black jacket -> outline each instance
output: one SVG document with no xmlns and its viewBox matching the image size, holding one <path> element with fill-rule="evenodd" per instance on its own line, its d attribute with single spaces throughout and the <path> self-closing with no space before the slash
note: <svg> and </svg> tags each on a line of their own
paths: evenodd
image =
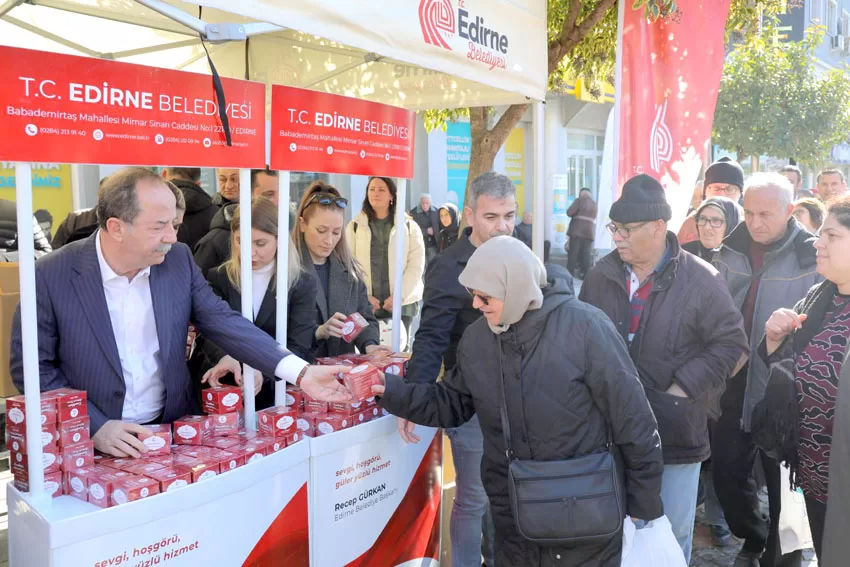
<svg viewBox="0 0 850 567">
<path fill-rule="evenodd" d="M 224 207 L 229 205 L 238 204 L 238 201 L 232 201 L 226 198 L 219 192 L 212 196 L 211 201 L 213 205 L 220 209 Z"/>
<path fill-rule="evenodd" d="M 343 354 L 353 353 L 356 347 L 363 354 L 367 346 L 380 344 L 380 327 L 369 302 L 365 284 L 362 279 L 357 279 L 348 271 L 343 263 L 333 253 L 328 259 L 330 272 L 328 298 L 318 280 L 312 259 L 307 252 L 301 258 L 306 271 L 312 275 L 317 283 L 311 307 L 311 316 L 318 325 L 323 324 L 336 312 L 348 315 L 358 311 L 370 325 L 360 333 L 351 344 L 340 338 L 333 337 L 322 341 L 313 341 L 313 350 L 310 361 L 316 358 L 337 356 Z"/>
<path fill-rule="evenodd" d="M 219 209 L 211 221 L 209 232 L 201 238 L 193 250 L 195 261 L 204 273 L 218 267 L 231 257 L 231 221 L 237 204 L 230 204 Z"/>
<path fill-rule="evenodd" d="M 314 310 L 314 305 L 317 282 L 312 274 L 304 272 L 294 286 L 288 291 L 287 340 L 286 349 L 305 360 L 309 360 L 316 328 Z M 241 292 L 232 285 L 223 267 L 208 271 L 206 277 L 214 292 L 228 303 L 233 310 L 241 312 Z M 256 326 L 272 337 L 276 337 L 276 289 L 274 285 L 277 278 L 272 278 L 254 322 Z M 256 409 L 264 409 L 274 405 L 275 377 L 264 375 L 264 384 L 256 399 Z M 211 341 L 203 339 L 201 350 L 206 359 L 205 369 L 214 366 L 226 353 Z"/>
<path fill-rule="evenodd" d="M 198 185 L 190 181 L 178 180 L 171 181 L 182 191 L 186 204 L 186 209 L 183 221 L 177 236 L 178 241 L 185 243 L 192 249 L 210 229 L 211 223 L 218 210 L 212 202 L 212 198 Z"/>
<path fill-rule="evenodd" d="M 95 208 L 91 208 L 75 212 L 71 212 L 58 227 L 53 238 L 52 242 L 54 250 L 72 242 L 85 239 L 96 231 L 98 227 L 97 217 Z"/>
<path fill-rule="evenodd" d="M 630 346 L 630 352 L 658 421 L 663 447 L 665 464 L 689 464 L 702 462 L 710 456 L 707 421 L 709 402 L 722 389 L 739 360 L 748 350 L 742 315 L 735 305 L 722 277 L 712 266 L 680 248 L 675 234 L 668 232 L 670 259 L 660 273 L 653 276 L 654 284 L 644 308 L 638 330 Z M 614 323 L 624 340 L 629 335 L 631 310 L 625 265 L 615 250 L 592 268 L 582 286 L 580 299 L 603 310 Z M 689 398 L 680 398 L 665 392 L 674 382 L 685 391 Z"/>
<path fill-rule="evenodd" d="M 457 427 L 477 413 L 484 437 L 482 480 L 490 500 L 499 546 L 497 564 L 504 567 L 551 566 L 620 567 L 621 533 L 603 544 L 562 549 L 542 548 L 526 541 L 517 533 L 508 498 L 507 461 L 499 412 L 501 404 L 497 380 L 504 376 L 508 418 L 515 433 L 512 446 L 517 458 L 544 461 L 568 459 L 604 449 L 610 422 L 614 441 L 622 453 L 626 474 L 627 514 L 648 521 L 664 514 L 660 495 L 663 463 L 656 423 L 625 343 L 602 312 L 575 299 L 566 280 L 550 279 L 541 309 L 527 312 L 521 320 L 499 336 L 492 332 L 483 318 L 469 326 L 458 348 L 457 364 L 441 383 L 413 384 L 387 374 L 386 391 L 379 404 L 394 414 L 431 427 Z"/>
<path fill-rule="evenodd" d="M 419 205 L 410 211 L 410 215 L 420 228 L 424 241 L 426 247 L 436 247 L 440 229 L 439 215 L 438 210 L 432 206 L 428 212 L 424 212 Z M 428 234 L 429 227 L 433 231 L 433 235 Z"/>
<path fill-rule="evenodd" d="M 515 236 L 530 248 L 532 248 L 533 234 L 532 235 L 533 225 L 527 224 L 521 222 L 516 225 L 515 230 Z"/>
</svg>

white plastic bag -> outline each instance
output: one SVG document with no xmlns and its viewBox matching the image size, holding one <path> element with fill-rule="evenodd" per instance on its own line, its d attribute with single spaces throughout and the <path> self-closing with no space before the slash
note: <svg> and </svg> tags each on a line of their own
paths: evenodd
<svg viewBox="0 0 850 567">
<path fill-rule="evenodd" d="M 780 469 L 781 479 L 781 505 L 778 530 L 782 555 L 798 550 L 809 549 L 813 547 L 813 540 L 808 519 L 804 496 L 801 490 L 791 490 L 789 475 L 789 469 L 782 465 Z"/>
<path fill-rule="evenodd" d="M 621 567 L 688 567 L 681 548 L 673 533 L 671 524 L 665 515 L 657 519 L 647 523 L 644 528 L 637 530 L 631 518 L 625 517 L 623 528 L 623 543 Z"/>
</svg>

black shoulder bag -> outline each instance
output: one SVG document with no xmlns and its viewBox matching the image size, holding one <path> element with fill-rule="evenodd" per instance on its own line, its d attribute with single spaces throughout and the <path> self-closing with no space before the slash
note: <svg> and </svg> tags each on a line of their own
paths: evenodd
<svg viewBox="0 0 850 567">
<path fill-rule="evenodd" d="M 508 417 L 500 347 L 500 387 L 501 401 L 500 414 L 508 462 L 509 498 L 518 533 L 527 540 L 542 546 L 571 546 L 603 542 L 620 534 L 625 514 L 625 487 L 610 428 L 608 427 L 606 450 L 566 460 L 554 461 L 521 460 L 516 458 L 512 448 L 510 427 Z"/>
</svg>

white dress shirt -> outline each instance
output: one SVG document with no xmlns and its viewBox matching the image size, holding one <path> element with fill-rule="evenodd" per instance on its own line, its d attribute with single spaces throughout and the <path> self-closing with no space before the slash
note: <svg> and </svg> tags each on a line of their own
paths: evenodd
<svg viewBox="0 0 850 567">
<path fill-rule="evenodd" d="M 253 316 L 256 321 L 257 317 L 269 285 L 276 270 L 276 264 L 274 261 L 261 268 L 252 271 L 252 290 Z"/>
<path fill-rule="evenodd" d="M 120 359 L 126 390 L 121 420 L 136 423 L 148 423 L 159 417 L 165 406 L 166 393 L 162 370 L 162 363 L 150 288 L 150 266 L 141 271 L 131 280 L 124 276 L 119 276 L 109 266 L 103 256 L 99 231 L 95 242 L 97 254 L 107 305 Z"/>
</svg>

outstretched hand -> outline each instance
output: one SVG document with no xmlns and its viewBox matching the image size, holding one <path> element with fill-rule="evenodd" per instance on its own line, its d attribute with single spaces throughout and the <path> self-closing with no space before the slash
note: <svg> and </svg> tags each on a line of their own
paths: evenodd
<svg viewBox="0 0 850 567">
<path fill-rule="evenodd" d="M 338 365 L 334 366 L 310 366 L 301 381 L 300 387 L 308 396 L 321 401 L 343 403 L 356 403 L 356 398 L 336 379 L 340 374 L 344 374 L 351 370 L 351 366 Z"/>
</svg>

